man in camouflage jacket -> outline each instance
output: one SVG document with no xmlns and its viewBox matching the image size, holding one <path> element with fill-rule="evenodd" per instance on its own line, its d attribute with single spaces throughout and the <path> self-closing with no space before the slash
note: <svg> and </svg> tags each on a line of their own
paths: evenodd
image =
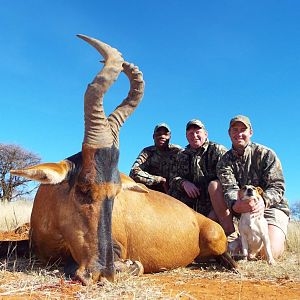
<svg viewBox="0 0 300 300">
<path fill-rule="evenodd" d="M 217 179 L 216 166 L 223 154 L 227 151 L 225 147 L 208 140 L 208 134 L 206 128 L 200 120 L 194 119 L 187 123 L 186 128 L 186 137 L 189 143 L 185 150 L 179 153 L 177 159 L 177 168 L 176 173 L 173 174 L 170 184 L 170 190 L 169 194 L 183 202 L 195 210 L 215 220 L 219 219 L 215 215 L 212 207 L 211 198 L 218 197 L 223 198 L 222 190 L 216 191 L 215 186 L 215 180 Z"/>
<path fill-rule="evenodd" d="M 179 145 L 170 144 L 171 132 L 170 127 L 165 123 L 160 123 L 155 127 L 153 135 L 154 145 L 145 148 L 141 151 L 133 165 L 130 172 L 130 177 L 134 179 L 137 182 L 145 184 L 148 188 L 162 192 L 168 193 L 169 185 L 169 180 L 171 169 L 176 166 L 176 154 L 183 149 Z"/>
<path fill-rule="evenodd" d="M 287 202 L 284 197 L 285 185 L 281 164 L 275 153 L 270 149 L 262 145 L 251 142 L 250 139 L 253 134 L 252 126 L 248 117 L 239 115 L 230 120 L 229 134 L 232 142 L 232 149 L 225 154 L 217 165 L 217 174 L 223 188 L 226 207 L 230 214 L 238 216 L 242 213 L 249 212 L 256 212 L 260 210 L 264 210 L 264 215 L 268 222 L 272 250 L 274 258 L 278 257 L 284 250 L 284 244 L 289 216 L 289 210 Z M 263 188 L 263 202 L 256 205 L 253 203 L 249 205 L 238 199 L 238 190 L 243 186 L 249 184 Z"/>
</svg>

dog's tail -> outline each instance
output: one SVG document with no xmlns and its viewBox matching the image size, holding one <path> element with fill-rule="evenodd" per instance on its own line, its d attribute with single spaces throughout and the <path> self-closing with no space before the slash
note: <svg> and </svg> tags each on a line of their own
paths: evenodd
<svg viewBox="0 0 300 300">
<path fill-rule="evenodd" d="M 228 251 L 226 251 L 221 255 L 217 256 L 216 259 L 219 264 L 223 266 L 227 269 L 236 273 L 239 273 L 238 268 L 238 266 L 234 259 L 231 256 Z"/>
<path fill-rule="evenodd" d="M 0 241 L 0 258 L 4 258 L 21 257 L 29 257 L 31 252 L 31 249 L 30 242 L 27 238 L 27 240 L 9 241 Z"/>
</svg>

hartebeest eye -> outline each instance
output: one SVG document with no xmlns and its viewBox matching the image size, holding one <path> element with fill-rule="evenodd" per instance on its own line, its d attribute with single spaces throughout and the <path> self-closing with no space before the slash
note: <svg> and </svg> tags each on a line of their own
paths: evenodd
<svg viewBox="0 0 300 300">
<path fill-rule="evenodd" d="M 91 190 L 90 185 L 86 184 L 77 184 L 75 188 L 76 193 L 81 193 L 85 195 L 88 195 L 86 194 L 90 193 Z"/>
<path fill-rule="evenodd" d="M 84 203 L 89 204 L 93 202 L 92 199 L 91 190 L 90 188 L 86 186 L 82 186 L 76 185 L 75 190 L 75 192 L 76 198 L 78 202 L 83 204 Z"/>
</svg>

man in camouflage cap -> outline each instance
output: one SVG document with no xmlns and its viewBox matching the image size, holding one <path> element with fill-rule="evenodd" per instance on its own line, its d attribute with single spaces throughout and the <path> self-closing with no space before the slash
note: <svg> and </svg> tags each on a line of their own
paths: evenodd
<svg viewBox="0 0 300 300">
<path fill-rule="evenodd" d="M 185 150 L 179 153 L 177 159 L 177 168 L 176 173 L 173 174 L 170 183 L 170 195 L 178 199 L 200 213 L 216 221 L 222 222 L 215 213 L 212 204 L 212 199 L 216 202 L 224 201 L 221 185 L 217 183 L 216 165 L 223 155 L 227 150 L 224 146 L 221 145 L 208 140 L 208 133 L 204 125 L 200 120 L 192 119 L 186 124 L 186 137 L 189 144 L 186 146 Z"/>
<path fill-rule="evenodd" d="M 153 135 L 154 145 L 145 148 L 141 151 L 133 165 L 130 172 L 130 177 L 134 179 L 137 182 L 145 184 L 148 188 L 162 192 L 168 193 L 169 185 L 169 178 L 171 170 L 176 164 L 175 162 L 177 153 L 183 149 L 179 145 L 170 144 L 171 135 L 171 131 L 169 126 L 165 123 L 161 123 L 155 126 Z"/>
<path fill-rule="evenodd" d="M 217 166 L 217 174 L 223 188 L 225 202 L 220 202 L 217 207 L 226 214 L 234 215 L 239 217 L 241 213 L 250 212 L 256 213 L 264 209 L 264 215 L 268 223 L 271 246 L 274 258 L 278 258 L 283 253 L 285 240 L 287 232 L 287 227 L 289 220 L 289 210 L 287 202 L 284 197 L 285 185 L 281 164 L 275 153 L 270 149 L 262 145 L 251 142 L 253 131 L 251 123 L 248 117 L 239 115 L 231 119 L 228 132 L 232 143 L 232 148 L 222 158 Z M 245 185 L 249 185 L 260 186 L 263 190 L 263 201 L 256 204 L 253 202 L 248 203 L 241 201 L 238 197 L 238 190 Z M 229 221 L 232 223 L 232 216 Z"/>
</svg>

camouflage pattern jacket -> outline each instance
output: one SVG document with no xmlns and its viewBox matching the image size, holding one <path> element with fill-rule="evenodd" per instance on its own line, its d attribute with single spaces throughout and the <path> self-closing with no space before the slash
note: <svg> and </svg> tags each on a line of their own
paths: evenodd
<svg viewBox="0 0 300 300">
<path fill-rule="evenodd" d="M 179 153 L 177 159 L 177 164 L 176 173 L 173 174 L 170 183 L 170 189 L 169 194 L 174 197 L 183 202 L 195 210 L 207 216 L 212 207 L 208 192 L 208 186 L 211 181 L 217 179 L 216 166 L 222 156 L 227 150 L 224 146 L 207 140 L 199 149 L 193 149 L 188 145 L 185 150 Z M 200 190 L 200 196 L 195 199 L 189 198 L 182 186 L 182 183 L 187 180 L 195 184 Z"/>
<path fill-rule="evenodd" d="M 183 150 L 179 145 L 169 144 L 168 151 L 161 151 L 156 148 L 156 146 L 152 146 L 144 148 L 138 156 L 131 169 L 129 176 L 137 182 L 142 183 L 149 187 L 149 188 L 163 192 L 165 191 L 157 178 L 164 177 L 167 181 L 168 186 L 169 182 L 170 173 L 173 173 L 172 168 L 175 168 L 176 164 L 176 156 L 178 152 Z"/>
<path fill-rule="evenodd" d="M 262 145 L 254 143 L 249 143 L 245 149 L 244 154 L 240 157 L 234 149 L 229 150 L 223 157 L 217 166 L 217 171 L 218 177 L 222 184 L 225 200 L 229 208 L 231 208 L 237 199 L 238 189 L 247 184 L 259 186 L 264 190 L 263 197 L 266 208 L 277 208 L 285 212 L 289 217 L 289 210 L 287 202 L 284 197 L 285 186 L 281 163 L 274 152 L 270 149 Z"/>
</svg>

